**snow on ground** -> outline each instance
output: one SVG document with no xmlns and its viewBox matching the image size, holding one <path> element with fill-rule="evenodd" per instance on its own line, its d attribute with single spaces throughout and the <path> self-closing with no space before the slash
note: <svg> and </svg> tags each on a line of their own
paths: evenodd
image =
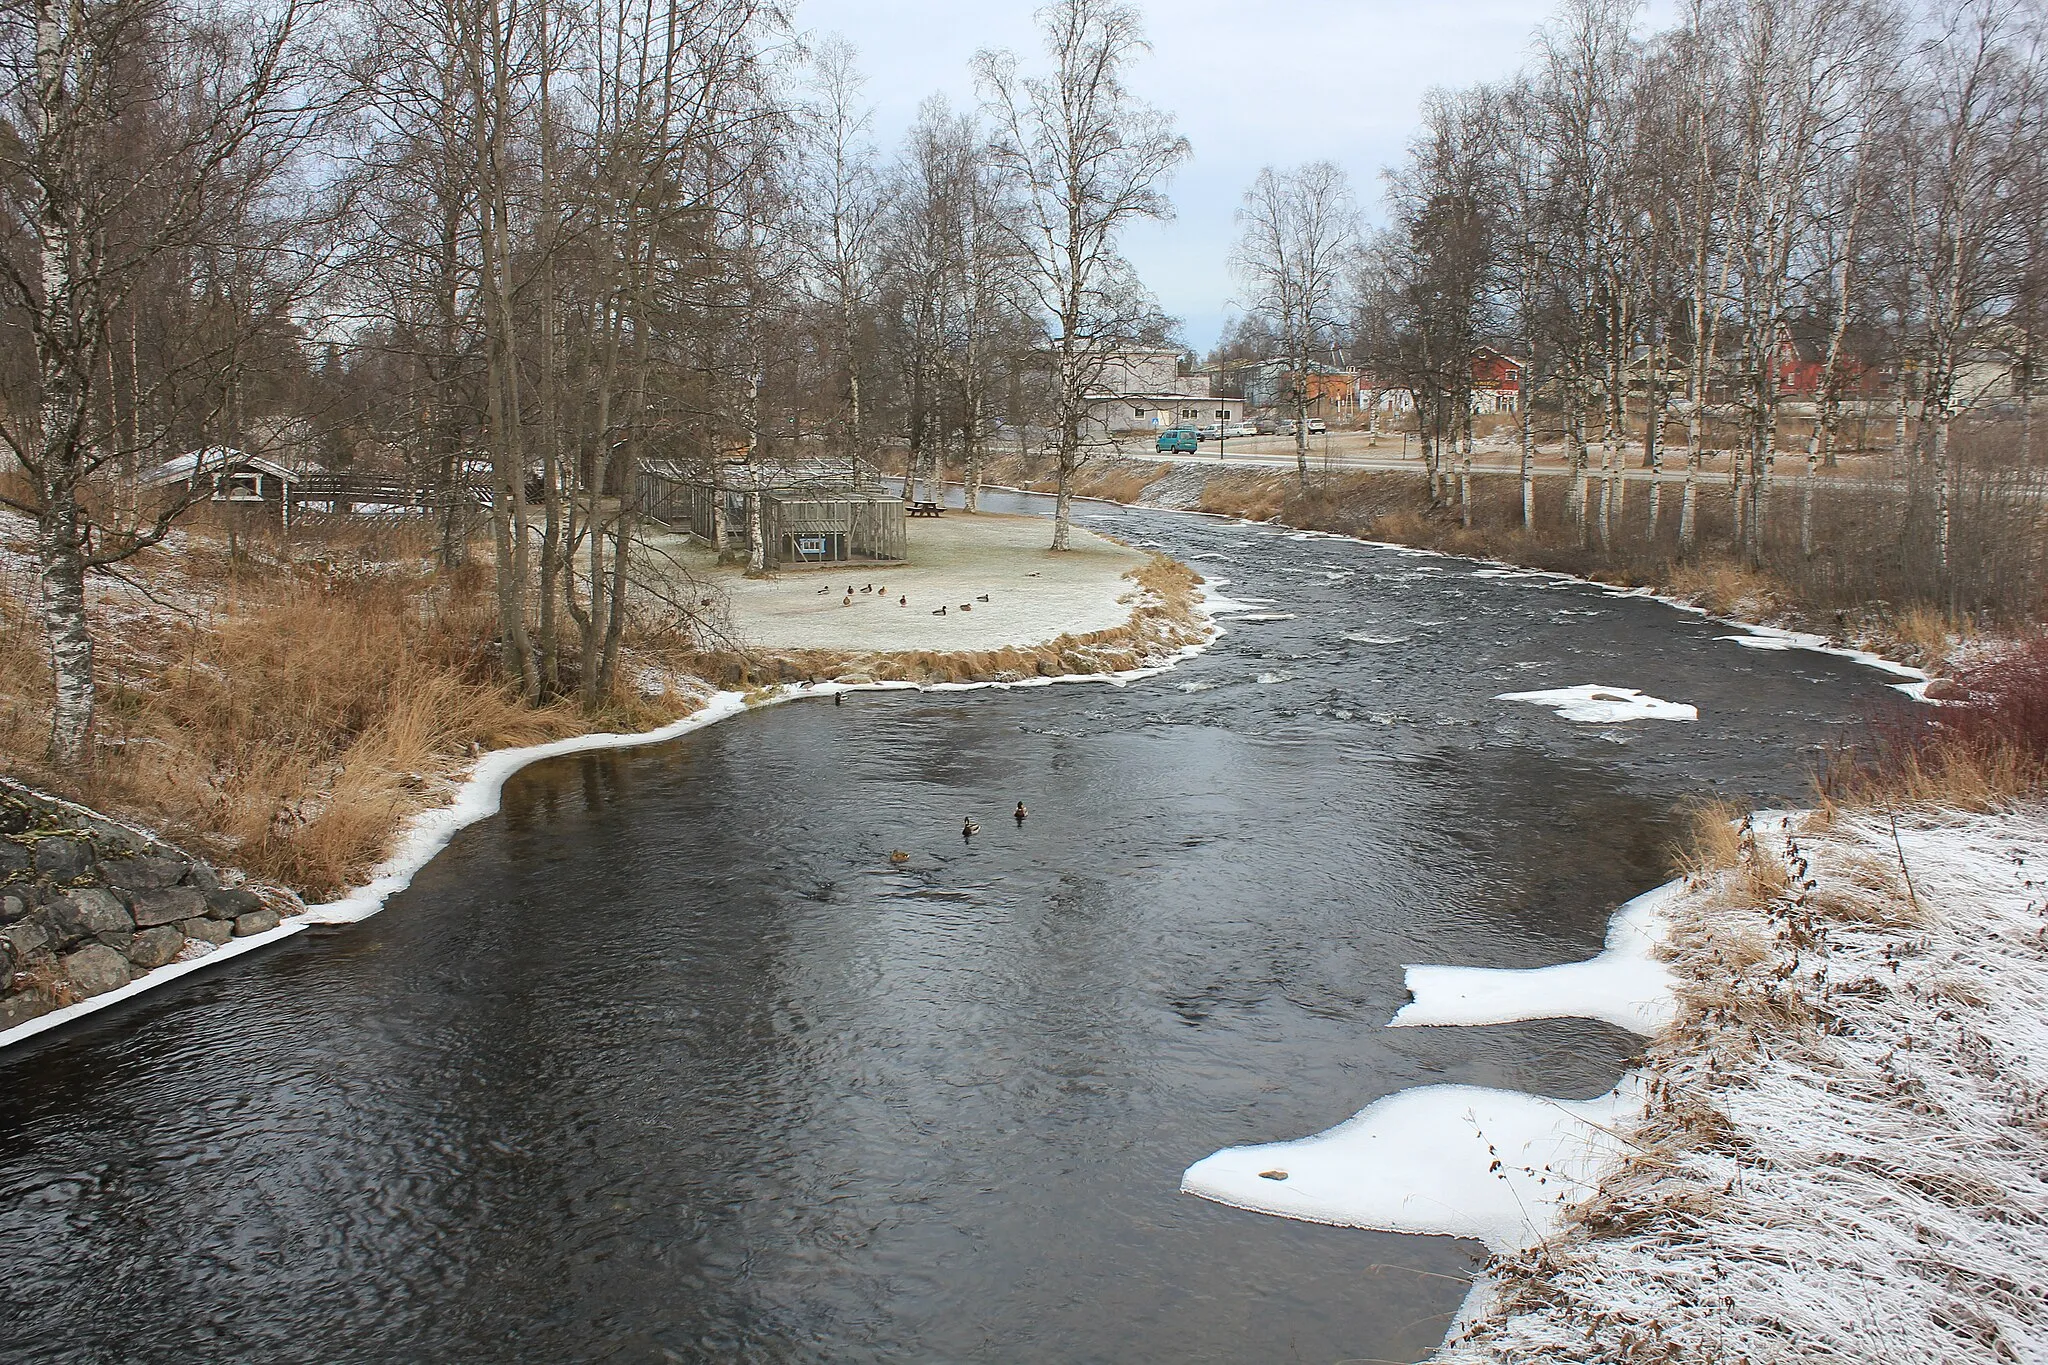
<svg viewBox="0 0 2048 1365">
<path fill-rule="evenodd" d="M 1457 1365 L 1528 1360 L 1940 1363 L 2048 1361 L 2048 856 L 2048 808 L 2037 804 L 1991 815 L 1852 813 L 1827 821 L 1761 823 L 1751 863 L 1691 892 L 1669 910 L 1681 1017 L 1652 1047 L 1642 1077 L 1648 1112 L 1621 1130 L 1623 1155 L 1540 1253 L 1497 1260 L 1498 1295 L 1438 1358 Z"/>
<path fill-rule="evenodd" d="M 1672 882 L 1632 899 L 1612 917 L 1603 952 L 1589 961 L 1525 970 L 1419 965 L 1404 968 L 1411 1002 L 1396 1013 L 1389 1026 L 1486 1025 L 1544 1018 L 1584 1017 L 1602 1020 L 1646 1036 L 1671 1023 L 1675 1013 L 1672 973 L 1655 955 L 1666 931 L 1665 915 L 1685 890 L 1682 882 Z"/>
<path fill-rule="evenodd" d="M 1521 701 L 1551 709 L 1563 719 L 1584 723 L 1611 723 L 1645 719 L 1694 720 L 1699 715 L 1693 705 L 1662 700 L 1633 689 L 1591 684 L 1565 688 L 1500 694 L 1496 700 Z"/>
<path fill-rule="evenodd" d="M 710 552 L 681 536 L 659 538 L 658 547 L 728 594 L 734 630 L 750 646 L 847 651 L 973 651 L 1044 644 L 1066 633 L 1081 634 L 1121 627 L 1131 618 L 1137 587 L 1124 576 L 1149 561 L 1149 556 L 1078 527 L 1071 530 L 1071 550 L 1058 554 L 1049 549 L 1050 524 L 1045 518 L 950 511 L 942 517 L 909 522 L 908 564 L 893 566 L 846 564 L 789 570 L 767 578 L 746 578 L 738 569 L 715 567 Z"/>
</svg>

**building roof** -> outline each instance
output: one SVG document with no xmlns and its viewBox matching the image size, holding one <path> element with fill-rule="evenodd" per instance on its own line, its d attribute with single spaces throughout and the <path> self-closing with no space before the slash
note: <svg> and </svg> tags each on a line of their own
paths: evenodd
<svg viewBox="0 0 2048 1365">
<path fill-rule="evenodd" d="M 251 471 L 270 475 L 286 482 L 296 482 L 299 476 L 287 467 L 274 461 L 229 447 L 216 446 L 179 455 L 144 473 L 140 479 L 141 485 L 154 487 L 175 483 L 190 483 L 200 476 L 217 477 L 228 472 Z"/>
</svg>

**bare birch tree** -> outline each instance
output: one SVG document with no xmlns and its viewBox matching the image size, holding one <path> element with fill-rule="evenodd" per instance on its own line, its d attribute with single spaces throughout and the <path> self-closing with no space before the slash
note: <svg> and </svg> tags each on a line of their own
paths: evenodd
<svg viewBox="0 0 2048 1365">
<path fill-rule="evenodd" d="M 1231 262 L 1246 294 L 1244 302 L 1249 312 L 1267 321 L 1283 344 L 1290 375 L 1298 477 L 1305 489 L 1308 477 L 1309 360 L 1335 338 L 1346 313 L 1345 292 L 1358 250 L 1358 217 L 1345 173 L 1332 162 L 1317 161 L 1283 173 L 1266 166 L 1246 193 L 1237 215 L 1240 234 Z"/>
<path fill-rule="evenodd" d="M 1088 395 L 1145 315 L 1132 273 L 1117 249 L 1120 231 L 1135 220 L 1169 218 L 1173 210 L 1163 191 L 1174 168 L 1189 154 L 1188 142 L 1173 131 L 1171 117 L 1136 100 L 1123 83 L 1124 70 L 1147 48 L 1138 10 L 1122 0 L 1055 0 L 1038 14 L 1052 71 L 1024 77 L 1013 54 L 985 51 L 976 57 L 976 71 L 993 127 L 993 162 L 1013 187 L 1018 207 L 1013 226 L 1051 361 L 1057 484 L 1053 549 L 1068 548 L 1073 477 L 1091 452 L 1083 431 Z"/>
<path fill-rule="evenodd" d="M 38 0 L 5 9 L 8 91 L 0 122 L 0 194 L 11 249 L 0 253 L 0 289 L 8 322 L 31 340 L 32 362 L 8 372 L 0 437 L 27 474 L 36 526 L 42 621 L 55 684 L 48 752 L 52 763 L 74 770 L 90 762 L 96 683 L 86 576 L 160 541 L 191 500 L 211 495 L 210 470 L 195 468 L 189 489 L 136 520 L 87 494 L 97 476 L 168 455 L 167 430 L 144 430 L 138 414 L 155 397 L 230 403 L 248 345 L 305 297 L 321 250 L 295 235 L 317 213 L 318 184 L 301 158 L 318 130 L 327 94 L 315 79 L 307 37 L 318 16 L 303 2 L 193 14 L 154 0 L 81 5 Z M 145 286 L 182 292 L 186 306 L 164 315 L 163 365 L 144 388 L 131 363 L 131 422 L 125 427 L 104 417 L 116 322 L 135 308 Z"/>
</svg>

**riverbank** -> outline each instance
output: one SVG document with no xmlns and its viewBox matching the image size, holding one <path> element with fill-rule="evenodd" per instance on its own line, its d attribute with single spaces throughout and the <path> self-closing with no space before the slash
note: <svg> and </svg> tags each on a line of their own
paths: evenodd
<svg viewBox="0 0 2048 1365">
<path fill-rule="evenodd" d="M 1171 661 L 1210 638 L 1198 574 L 1093 536 L 1075 562 L 1038 568 L 1043 521 L 993 517 L 979 569 L 1001 581 L 973 598 L 1002 592 L 1006 605 L 941 648 L 914 648 L 864 623 L 887 614 L 833 608 L 833 633 L 790 636 L 781 587 L 813 595 L 808 581 L 753 583 L 716 606 L 717 632 L 679 633 L 674 619 L 636 619 L 622 672 L 639 686 L 593 714 L 566 702 L 524 707 L 497 680 L 485 576 L 475 568 L 440 573 L 402 531 L 286 543 L 244 541 L 232 556 L 203 531 L 185 531 L 93 586 L 103 681 L 99 764 L 86 783 L 44 769 L 30 570 L 21 525 L 0 525 L 0 607 L 12 656 L 0 674 L 0 756 L 53 811 L 104 812 L 214 885 L 222 879 L 282 922 L 237 921 L 232 944 L 194 912 L 181 942 L 162 952 L 168 928 L 139 922 L 133 887 L 91 885 L 105 904 L 92 932 L 65 933 L 74 886 L 40 874 L 31 854 L 68 816 L 0 830 L 6 891 L 0 953 L 0 1046 L 312 923 L 354 920 L 374 911 L 463 826 L 494 812 L 502 783 L 524 765 L 564 753 L 665 741 L 753 704 L 850 688 L 1115 679 Z M 921 590 L 952 588 L 961 564 L 928 565 Z M 109 846 L 108 866 L 125 865 L 129 850 Z M 673 600 L 673 581 L 649 596 Z"/>
<path fill-rule="evenodd" d="M 1556 1227 L 1488 1264 L 1492 1295 L 1447 1341 L 1439 1362 L 1834 1359 L 1867 1362 L 2005 1361 L 2038 1358 L 2048 1332 L 2048 1203 L 2039 1174 L 2048 1164 L 2048 1026 L 2039 1004 L 2047 995 L 2048 807 L 2036 800 L 1989 812 L 1845 810 L 1757 821 L 1710 858 L 1730 865 L 1694 875 L 1665 911 L 1662 955 L 1672 975 L 1676 1019 L 1650 1042 L 1639 1076 L 1641 1115 L 1614 1128 L 1615 1157 Z"/>
<path fill-rule="evenodd" d="M 1530 970 L 1410 965 L 1396 1027 L 1481 1026 L 1569 1016 L 1604 1020 L 1647 1039 L 1641 1062 L 1611 1093 L 1589 1102 L 1459 1086 L 1421 1086 L 1378 1101 L 1349 1122 L 1306 1139 L 1224 1150 L 1188 1169 L 1183 1189 L 1238 1207 L 1344 1226 L 1479 1237 L 1492 1255 L 1437 1360 L 1458 1365 L 1557 1360 L 1632 1362 L 1682 1360 L 1994 1361 L 2035 1358 L 2048 1327 L 2048 1204 L 2038 1174 L 2048 1162 L 2048 1021 L 2039 1002 L 2048 997 L 2048 648 L 2038 644 L 1962 671 L 1957 702 L 1890 730 L 1824 782 L 1839 799 L 1810 814 L 1730 817 L 1725 806 L 1701 809 L 1684 876 L 1621 907 L 1599 958 Z"/>
<path fill-rule="evenodd" d="M 1502 562 L 1656 593 L 1726 617 L 1809 635 L 1942 674 L 1999 648 L 1998 639 L 2033 632 L 2048 569 L 2036 550 L 2017 555 L 1958 611 L 1941 611 L 1900 562 L 1905 513 L 1882 487 L 1846 484 L 1823 499 L 1814 515 L 1814 548 L 1804 554 L 1797 542 L 1801 514 L 1794 481 L 1780 481 L 1777 536 L 1793 535 L 1790 548 L 1775 543 L 1766 570 L 1753 569 L 1726 546 L 1732 515 L 1725 478 L 1704 480 L 1700 490 L 1701 541 L 1687 554 L 1677 544 L 1677 491 L 1666 490 L 1661 520 L 1651 531 L 1646 493 L 1638 488 L 1617 512 L 1609 539 L 1573 527 L 1564 504 L 1566 480 L 1538 481 L 1536 533 L 1521 529 L 1519 481 L 1499 476 L 1472 480 L 1469 511 L 1455 497 L 1435 503 L 1420 472 L 1313 470 L 1306 490 L 1292 469 L 1173 464 L 1139 458 L 1102 458 L 1085 465 L 1074 481 L 1077 495 L 1133 505 L 1207 512 Z M 989 481 L 1042 493 L 1053 486 L 1044 462 L 1006 456 L 989 463 Z M 2031 528 L 2043 509 L 2025 500 L 2005 510 Z M 2031 545 L 2039 537 L 2015 524 L 2006 545 Z"/>
</svg>

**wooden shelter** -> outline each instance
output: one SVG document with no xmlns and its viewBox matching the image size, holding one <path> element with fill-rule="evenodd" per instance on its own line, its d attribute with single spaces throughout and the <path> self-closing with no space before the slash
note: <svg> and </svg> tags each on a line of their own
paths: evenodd
<svg viewBox="0 0 2048 1365">
<path fill-rule="evenodd" d="M 758 506 L 763 564 L 770 569 L 853 563 L 889 564 L 903 562 L 907 552 L 903 502 L 884 490 L 878 474 L 868 465 L 817 461 L 763 465 L 727 462 L 712 470 L 685 468 L 666 461 L 649 461 L 641 473 L 641 514 L 687 533 L 722 552 L 749 549 Z"/>
</svg>

